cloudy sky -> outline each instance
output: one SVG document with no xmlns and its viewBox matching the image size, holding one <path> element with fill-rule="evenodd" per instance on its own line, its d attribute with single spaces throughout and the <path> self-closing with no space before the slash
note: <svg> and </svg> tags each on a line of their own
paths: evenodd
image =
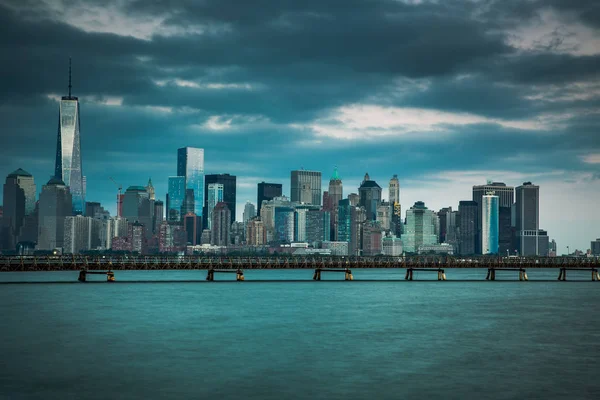
<svg viewBox="0 0 600 400">
<path fill-rule="evenodd" d="M 324 187 L 337 164 L 346 194 L 355 191 L 366 171 L 385 188 L 394 173 L 400 177 L 403 209 L 422 199 L 433 210 L 471 198 L 471 187 L 490 179 L 516 186 L 527 180 L 540 185 L 541 227 L 557 240 L 560 250 L 589 247 L 590 240 L 600 236 L 600 3 L 596 0 L 443 0 L 435 1 L 403 0 L 163 0 L 0 0 L 0 125 L 1 139 L 0 176 L 21 167 L 34 174 L 39 190 L 53 173 L 59 97 L 68 91 L 68 57 L 73 57 L 73 94 L 80 97 L 83 167 L 88 183 L 88 201 L 100 201 L 114 213 L 116 189 L 109 176 L 124 186 L 145 184 L 151 176 L 160 198 L 165 199 L 167 177 L 176 173 L 176 149 L 185 145 L 205 148 L 206 173 L 230 173 L 238 176 L 238 218 L 247 199 L 256 202 L 256 184 L 262 180 L 282 183 L 288 195 L 290 170 L 302 168 L 323 171 Z"/>
</svg>

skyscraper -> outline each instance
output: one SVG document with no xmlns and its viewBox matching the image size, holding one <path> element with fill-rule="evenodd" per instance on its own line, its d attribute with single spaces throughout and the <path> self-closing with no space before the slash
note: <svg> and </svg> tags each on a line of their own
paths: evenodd
<svg viewBox="0 0 600 400">
<path fill-rule="evenodd" d="M 377 211 L 377 207 L 381 199 L 382 188 L 374 181 L 372 179 L 371 181 L 368 173 L 366 173 L 364 179 L 359 188 L 359 196 L 360 198 L 359 203 L 361 207 L 365 208 L 367 215 L 367 220 L 372 221 L 376 221 Z"/>
<path fill-rule="evenodd" d="M 482 227 L 481 244 L 482 254 L 498 254 L 499 238 L 499 197 L 493 194 L 495 192 L 488 192 L 488 194 L 482 196 Z"/>
<path fill-rule="evenodd" d="M 459 230 L 459 250 L 461 255 L 471 255 L 475 254 L 475 244 L 477 236 L 478 216 L 478 203 L 474 201 L 459 201 L 459 222 L 457 223 Z"/>
<path fill-rule="evenodd" d="M 73 214 L 83 214 L 85 203 L 83 181 L 80 136 L 80 116 L 78 98 L 71 95 L 71 60 L 69 60 L 69 87 L 68 96 L 63 96 L 60 103 L 59 112 L 56 158 L 55 169 L 55 177 L 69 187 L 72 197 Z"/>
<path fill-rule="evenodd" d="M 332 205 L 337 206 L 339 201 L 343 199 L 343 185 L 338 173 L 337 166 L 334 170 L 334 173 L 329 182 L 328 195 Z"/>
<path fill-rule="evenodd" d="M 279 206 L 275 206 L 274 209 L 274 240 L 278 243 L 290 243 L 294 241 L 294 207 Z"/>
<path fill-rule="evenodd" d="M 259 217 L 249 221 L 247 226 L 246 231 L 247 244 L 253 246 L 262 245 L 266 245 L 266 233 L 263 222 Z"/>
<path fill-rule="evenodd" d="M 546 231 L 539 230 L 539 186 L 534 185 L 530 182 L 526 182 L 516 188 L 515 215 L 515 226 L 517 238 L 517 249 L 522 256 L 547 256 L 548 238 Z"/>
<path fill-rule="evenodd" d="M 182 201 L 186 201 L 186 194 L 185 189 L 191 189 L 194 201 L 193 208 L 190 204 L 190 197 L 188 196 L 187 206 L 185 209 L 192 212 L 200 217 L 203 215 L 203 209 L 205 196 L 204 192 L 205 186 L 204 181 L 205 177 L 204 172 L 204 149 L 191 147 L 178 148 L 177 157 L 177 176 L 185 178 L 185 188 L 182 197 Z"/>
<path fill-rule="evenodd" d="M 282 185 L 275 183 L 268 183 L 262 182 L 258 183 L 257 192 L 257 215 L 260 216 L 260 212 L 262 205 L 262 201 L 269 201 L 276 197 L 282 197 Z"/>
<path fill-rule="evenodd" d="M 91 248 L 92 224 L 93 218 L 89 217 L 85 217 L 81 215 L 69 216 L 65 217 L 64 226 L 64 245 L 63 254 L 79 254 L 80 252 L 90 250 Z"/>
<path fill-rule="evenodd" d="M 149 195 L 144 186 L 130 186 L 125 192 L 123 200 L 123 217 L 127 219 L 130 223 L 137 222 L 144 226 L 145 237 L 148 238 L 152 236 L 153 222 L 152 214 L 154 210 L 152 209 L 149 198 Z"/>
<path fill-rule="evenodd" d="M 62 248 L 64 243 L 64 222 L 66 217 L 72 215 L 72 197 L 68 187 L 60 180 L 52 177 L 42 189 L 39 200 L 38 244 L 36 249 L 43 250 L 53 250 L 56 248 Z"/>
<path fill-rule="evenodd" d="M 428 209 L 422 201 L 417 201 L 410 209 L 406 211 L 406 223 L 405 232 L 402 236 L 404 250 L 407 252 L 416 253 L 421 245 L 429 245 L 438 243 L 438 236 L 436 233 L 436 227 L 439 223 L 437 214 L 431 210 Z"/>
<path fill-rule="evenodd" d="M 394 174 L 389 183 L 389 202 L 390 202 L 392 206 L 397 203 L 400 204 L 399 191 L 400 186 L 398 178 L 396 174 Z"/>
<path fill-rule="evenodd" d="M 154 235 L 159 233 L 159 228 L 161 224 L 164 219 L 164 204 L 162 201 L 158 200 L 154 202 L 153 221 L 153 231 Z"/>
<path fill-rule="evenodd" d="M 291 186 L 290 190 L 291 192 L 290 197 L 292 202 L 302 202 L 303 199 L 306 204 L 321 205 L 321 172 L 300 170 L 291 171 Z M 302 197 L 303 193 L 310 193 L 310 200 L 306 194 L 304 200 Z"/>
<path fill-rule="evenodd" d="M 35 207 L 35 194 L 36 190 L 34 180 L 32 175 L 22 169 L 18 169 L 7 176 L 3 189 L 4 209 L 4 215 L 2 224 L 6 230 L 7 237 L 4 245 L 9 249 L 14 250 L 26 216 L 33 214 Z"/>
<path fill-rule="evenodd" d="M 155 190 L 152 183 L 151 178 L 149 178 L 148 183 L 146 187 L 146 191 L 148 192 L 149 198 L 151 200 L 155 200 Z"/>
<path fill-rule="evenodd" d="M 493 191 L 499 198 L 499 207 L 505 207 L 510 208 L 514 202 L 514 187 L 508 186 L 504 183 L 500 182 L 492 182 L 488 181 L 486 185 L 475 185 L 472 190 L 473 196 L 473 201 L 477 202 L 478 206 L 477 211 L 477 235 L 475 252 L 478 254 L 482 254 L 482 250 L 481 246 L 482 242 L 482 225 L 483 221 L 482 214 L 482 197 L 487 193 Z M 511 226 L 502 223 L 499 227 L 499 234 L 501 238 L 511 234 Z M 503 215 L 508 210 L 503 210 Z"/>
<path fill-rule="evenodd" d="M 223 185 L 223 200 L 227 205 L 230 212 L 230 224 L 234 222 L 236 217 L 236 176 L 228 174 L 212 174 L 205 176 L 205 185 L 204 206 L 207 207 L 208 197 L 207 192 L 209 184 L 216 183 Z"/>
<path fill-rule="evenodd" d="M 178 222 L 182 221 L 186 190 L 186 178 L 183 176 L 178 176 L 174 177 L 169 177 L 168 180 L 167 211 L 166 210 L 167 221 L 174 222 Z"/>
<path fill-rule="evenodd" d="M 249 201 L 247 201 L 244 208 L 243 217 L 244 228 L 246 229 L 248 223 L 252 218 L 256 217 L 256 208 L 254 204 Z"/>
<path fill-rule="evenodd" d="M 211 230 L 212 224 L 212 214 L 215 207 L 218 203 L 223 202 L 224 186 L 223 184 L 216 183 L 208 184 L 207 191 L 207 207 L 206 211 L 207 223 L 208 223 L 207 228 Z"/>
<path fill-rule="evenodd" d="M 227 246 L 229 243 L 231 220 L 229 208 L 225 202 L 219 202 L 214 208 L 212 215 L 211 228 L 211 244 L 218 246 Z"/>
</svg>

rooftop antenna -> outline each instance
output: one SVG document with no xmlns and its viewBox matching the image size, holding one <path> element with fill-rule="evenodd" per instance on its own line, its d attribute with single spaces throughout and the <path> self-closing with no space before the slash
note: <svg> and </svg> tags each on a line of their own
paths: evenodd
<svg viewBox="0 0 600 400">
<path fill-rule="evenodd" d="M 68 89 L 69 89 L 68 93 L 68 97 L 71 98 L 71 87 L 72 89 L 71 80 L 71 57 L 69 57 L 69 84 Z"/>
</svg>

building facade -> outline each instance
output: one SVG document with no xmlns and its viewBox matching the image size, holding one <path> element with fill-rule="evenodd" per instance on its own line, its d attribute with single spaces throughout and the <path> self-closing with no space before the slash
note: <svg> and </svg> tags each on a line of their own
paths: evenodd
<svg viewBox="0 0 600 400">
<path fill-rule="evenodd" d="M 359 188 L 359 205 L 365 209 L 366 211 L 367 220 L 371 221 L 375 221 L 377 216 L 377 207 L 381 201 L 381 197 L 382 189 L 375 181 L 371 180 L 367 172 Z"/>
<path fill-rule="evenodd" d="M 52 250 L 64 247 L 64 235 L 65 217 L 73 215 L 72 197 L 69 189 L 60 179 L 52 178 L 47 184 L 43 186 L 39 201 L 38 239 L 37 250 Z"/>
<path fill-rule="evenodd" d="M 425 206 L 424 202 L 418 201 L 410 209 L 406 211 L 406 221 L 405 232 L 402 236 L 404 251 L 411 253 L 416 253 L 420 245 L 432 245 L 438 243 L 438 236 L 436 232 L 439 225 L 437 214 Z"/>
<path fill-rule="evenodd" d="M 218 203 L 223 202 L 224 190 L 224 185 L 217 183 L 212 183 L 207 185 L 207 206 L 205 212 L 207 219 L 207 228 L 210 229 L 212 228 L 212 217 L 213 211 L 215 207 Z"/>
<path fill-rule="evenodd" d="M 499 207 L 506 207 L 510 208 L 514 202 L 515 192 L 514 187 L 508 186 L 502 182 L 492 182 L 488 181 L 486 185 L 475 185 L 472 190 L 473 200 L 478 204 L 477 213 L 477 231 L 476 248 L 475 250 L 478 255 L 484 253 L 481 246 L 482 242 L 482 225 L 483 221 L 482 212 L 482 206 L 483 196 L 490 192 L 494 192 L 499 199 Z M 499 235 L 504 238 L 508 235 L 510 235 L 511 227 L 501 223 L 499 226 Z"/>
<path fill-rule="evenodd" d="M 69 87 L 68 96 L 63 96 L 60 101 L 57 140 L 55 170 L 54 177 L 61 181 L 67 186 L 72 197 L 72 211 L 74 215 L 83 214 L 85 204 L 82 165 L 82 160 L 80 140 L 80 114 L 78 98 L 71 95 L 71 63 L 69 60 Z"/>
<path fill-rule="evenodd" d="M 498 254 L 499 248 L 499 197 L 493 194 L 495 192 L 489 192 L 481 198 L 482 218 L 481 243 L 482 254 L 487 255 Z"/>
<path fill-rule="evenodd" d="M 6 236 L 0 249 L 14 250 L 21 234 L 21 230 L 24 224 L 26 217 L 34 213 L 36 201 L 36 189 L 33 176 L 22 169 L 18 169 L 7 176 L 3 189 L 3 210 L 2 227 Z"/>
<path fill-rule="evenodd" d="M 474 255 L 476 247 L 475 244 L 477 238 L 478 220 L 478 203 L 474 201 L 459 201 L 459 211 L 458 232 L 459 251 L 461 255 Z"/>
<path fill-rule="evenodd" d="M 304 200 L 305 204 L 321 205 L 321 172 L 300 170 L 291 171 L 291 189 L 290 197 L 291 201 L 300 203 Z M 303 199 L 302 193 L 306 193 L 305 194 Z"/>
<path fill-rule="evenodd" d="M 172 222 L 182 222 L 186 192 L 186 178 L 183 176 L 173 176 L 168 178 L 168 191 L 166 205 L 167 209 L 166 213 L 167 221 Z"/>
<path fill-rule="evenodd" d="M 236 217 L 236 176 L 228 174 L 213 174 L 205 176 L 205 193 L 204 202 L 205 210 L 208 206 L 208 199 L 207 192 L 209 184 L 223 184 L 223 202 L 226 203 L 230 213 L 230 224 L 234 222 Z M 206 226 L 207 221 L 204 221 Z"/>
<path fill-rule="evenodd" d="M 229 245 L 231 220 L 231 213 L 226 202 L 219 202 L 215 207 L 212 214 L 211 231 L 211 244 L 213 245 L 225 247 Z"/>
<path fill-rule="evenodd" d="M 184 206 L 183 202 L 186 200 L 186 189 L 192 190 L 190 192 L 191 197 L 187 196 L 187 203 L 189 203 L 193 197 L 193 206 L 189 204 L 185 205 L 185 211 L 190 211 L 200 217 L 203 215 L 204 196 L 204 149 L 191 147 L 178 148 L 177 157 L 177 176 L 184 177 L 184 189 L 181 191 L 182 207 Z M 179 214 L 184 215 L 185 213 Z"/>
<path fill-rule="evenodd" d="M 257 216 L 261 216 L 261 208 L 264 201 L 268 201 L 272 200 L 276 197 L 282 197 L 282 185 L 275 183 L 268 183 L 262 182 L 257 184 Z"/>
</svg>

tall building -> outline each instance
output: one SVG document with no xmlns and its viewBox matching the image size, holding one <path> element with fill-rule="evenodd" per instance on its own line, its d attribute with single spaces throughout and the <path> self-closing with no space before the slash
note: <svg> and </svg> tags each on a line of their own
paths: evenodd
<svg viewBox="0 0 600 400">
<path fill-rule="evenodd" d="M 290 197 L 291 201 L 301 203 L 303 199 L 305 204 L 321 205 L 321 172 L 301 170 L 291 171 L 291 190 Z M 304 192 L 305 194 L 304 198 L 301 197 Z"/>
<path fill-rule="evenodd" d="M 266 233 L 264 225 L 262 220 L 258 217 L 249 221 L 247 225 L 246 232 L 247 244 L 251 246 L 261 246 L 267 243 Z"/>
<path fill-rule="evenodd" d="M 146 188 L 147 193 L 148 191 L 149 199 L 152 200 L 156 200 L 155 195 L 155 190 L 152 183 L 151 178 L 149 178 Z"/>
<path fill-rule="evenodd" d="M 403 247 L 406 252 L 415 253 L 419 251 L 419 246 L 437 244 L 438 242 L 438 236 L 436 233 L 436 227 L 438 224 L 438 218 L 436 213 L 428 209 L 423 202 L 417 201 L 410 209 L 406 211 L 406 222 L 405 233 L 402 235 Z"/>
<path fill-rule="evenodd" d="M 126 218 L 130 223 L 137 222 L 144 226 L 145 237 L 149 239 L 152 235 L 153 221 L 152 215 L 154 211 L 151 206 L 149 195 L 144 186 L 130 186 L 126 191 L 123 198 L 123 207 L 122 217 Z"/>
<path fill-rule="evenodd" d="M 274 206 L 274 241 L 281 244 L 288 244 L 294 241 L 294 207 L 278 206 Z"/>
<path fill-rule="evenodd" d="M 381 228 L 385 231 L 389 231 L 391 228 L 391 213 L 393 209 L 390 203 L 382 201 L 377 205 L 377 209 L 376 220 L 380 225 Z"/>
<path fill-rule="evenodd" d="M 218 246 L 228 246 L 230 237 L 231 213 L 226 202 L 219 202 L 215 207 L 212 214 L 211 231 L 211 244 Z"/>
<path fill-rule="evenodd" d="M 343 199 L 343 185 L 338 173 L 337 166 L 334 170 L 334 173 L 329 182 L 328 193 L 329 200 L 333 206 L 338 206 L 339 201 Z"/>
<path fill-rule="evenodd" d="M 379 222 L 373 221 L 368 221 L 363 225 L 362 244 L 363 256 L 374 256 L 379 255 L 383 253 L 382 245 L 382 241 L 384 234 L 384 230 Z"/>
<path fill-rule="evenodd" d="M 6 249 L 14 250 L 26 216 L 33 214 L 35 207 L 36 200 L 35 199 L 36 189 L 33 176 L 22 169 L 18 169 L 7 176 L 3 189 L 4 212 L 2 224 L 8 237 L 4 240 Z"/>
<path fill-rule="evenodd" d="M 329 241 L 331 235 L 330 232 L 330 227 L 331 211 L 314 210 L 308 210 L 306 214 L 305 233 L 304 241 L 315 247 L 319 247 L 322 242 Z"/>
<path fill-rule="evenodd" d="M 499 244 L 498 255 L 509 255 L 514 253 L 514 230 L 512 224 L 512 219 L 511 212 L 512 208 L 506 207 L 499 207 Z"/>
<path fill-rule="evenodd" d="M 164 219 L 164 204 L 161 200 L 157 200 L 154 202 L 153 221 L 153 231 L 154 235 L 159 233 L 159 228 Z"/>
<path fill-rule="evenodd" d="M 166 216 L 167 221 L 172 222 L 182 222 L 184 208 L 186 189 L 186 178 L 183 176 L 178 176 L 174 177 L 169 177 L 168 180 L 167 209 Z"/>
<path fill-rule="evenodd" d="M 359 205 L 360 199 L 359 195 L 355 193 L 350 193 L 347 197 L 350 202 L 350 206 L 351 205 L 355 207 Z"/>
<path fill-rule="evenodd" d="M 308 239 L 306 238 L 307 232 L 307 224 L 308 212 L 312 210 L 319 211 L 319 206 L 303 204 L 294 207 L 294 234 L 293 241 L 300 242 L 304 242 Z"/>
<path fill-rule="evenodd" d="M 269 201 L 263 201 L 261 209 L 261 220 L 263 221 L 268 243 L 276 240 L 275 227 L 275 208 L 279 206 L 288 207 L 293 207 L 292 203 L 288 200 L 290 199 L 285 196 L 276 197 Z"/>
<path fill-rule="evenodd" d="M 367 220 L 372 221 L 376 221 L 377 211 L 377 207 L 381 200 L 382 189 L 375 181 L 371 180 L 368 173 L 366 173 L 364 179 L 361 184 L 359 188 L 359 203 L 361 207 L 365 208 L 367 215 Z"/>
<path fill-rule="evenodd" d="M 224 185 L 217 183 L 208 184 L 207 191 L 207 207 L 205 212 L 207 219 L 207 228 L 210 229 L 212 228 L 212 216 L 215 206 L 219 203 L 224 201 Z"/>
<path fill-rule="evenodd" d="M 105 247 L 108 249 L 112 249 L 113 239 L 118 238 L 127 238 L 128 234 L 128 223 L 126 219 L 122 217 L 117 216 L 109 219 L 106 226 L 105 243 Z"/>
<path fill-rule="evenodd" d="M 69 187 L 70 192 L 72 196 L 72 207 L 74 216 L 83 213 L 85 204 L 83 180 L 80 138 L 80 115 L 78 98 L 71 95 L 71 60 L 69 60 L 69 87 L 68 96 L 63 96 L 60 101 L 58 127 L 55 172 L 55 177 Z"/>
<path fill-rule="evenodd" d="M 530 182 L 526 182 L 516 188 L 515 215 L 515 224 L 517 244 L 517 248 L 519 255 L 526 256 L 543 256 L 547 255 L 548 241 L 547 232 L 539 229 L 539 186 L 534 185 Z"/>
<path fill-rule="evenodd" d="M 199 217 L 203 217 L 203 209 L 205 196 L 204 192 L 205 186 L 204 163 L 204 149 L 191 147 L 178 148 L 177 157 L 177 176 L 184 177 L 184 189 L 181 194 L 182 202 L 186 200 L 186 189 L 192 190 L 187 197 L 187 204 L 181 206 L 186 206 L 186 210 L 191 211 Z M 193 207 L 189 204 L 191 201 L 191 195 L 193 198 Z"/>
<path fill-rule="evenodd" d="M 201 235 L 201 231 L 199 225 L 201 220 L 193 213 L 189 213 L 184 216 L 184 223 L 183 225 L 185 229 L 186 234 L 187 244 L 192 245 L 196 245 L 200 243 Z"/>
<path fill-rule="evenodd" d="M 591 254 L 596 256 L 600 256 L 600 238 L 598 238 L 594 241 L 591 241 L 590 250 L 591 250 Z M 554 242 L 554 250 L 556 253 L 556 245 Z"/>
<path fill-rule="evenodd" d="M 244 227 L 247 227 L 248 221 L 249 221 L 254 218 L 257 214 L 255 205 L 249 201 L 247 201 L 245 205 L 243 215 L 243 219 Z"/>
<path fill-rule="evenodd" d="M 475 243 L 477 238 L 478 214 L 478 203 L 474 201 L 459 201 L 459 222 L 457 223 L 459 230 L 459 235 L 458 239 L 459 243 L 459 250 L 461 255 L 471 255 L 475 254 Z"/>
<path fill-rule="evenodd" d="M 389 202 L 390 202 L 392 206 L 397 203 L 398 205 L 400 202 L 400 197 L 399 192 L 400 186 L 398 178 L 396 174 L 394 174 L 389 183 Z"/>
<path fill-rule="evenodd" d="M 495 192 L 488 192 L 488 194 L 484 195 L 481 200 L 482 214 L 482 220 L 481 243 L 482 254 L 498 254 L 499 244 L 499 197 L 493 194 Z"/>
<path fill-rule="evenodd" d="M 78 254 L 84 251 L 87 251 L 91 249 L 92 225 L 93 218 L 89 217 L 85 217 L 81 215 L 69 216 L 65 217 L 64 225 L 64 243 L 63 254 Z"/>
<path fill-rule="evenodd" d="M 350 243 L 351 239 L 352 223 L 352 206 L 349 199 L 342 199 L 338 204 L 338 234 L 337 232 L 338 241 L 342 242 L 346 242 Z"/>
<path fill-rule="evenodd" d="M 499 198 L 499 207 L 506 207 L 510 208 L 514 202 L 514 187 L 508 186 L 504 183 L 500 182 L 492 182 L 488 181 L 486 185 L 475 185 L 472 190 L 473 196 L 472 200 L 478 203 L 477 216 L 478 220 L 477 231 L 476 248 L 475 250 L 477 254 L 482 254 L 481 242 L 482 236 L 482 225 L 483 221 L 482 214 L 482 198 L 489 192 L 494 192 Z M 500 225 L 500 237 L 505 237 L 511 234 L 511 226 Z"/>
<path fill-rule="evenodd" d="M 261 217 L 261 209 L 263 201 L 269 201 L 277 197 L 282 197 L 282 185 L 275 183 L 268 183 L 262 182 L 258 184 L 257 191 L 257 215 Z"/>
<path fill-rule="evenodd" d="M 349 255 L 354 256 L 359 256 L 361 255 L 363 240 L 363 228 L 364 224 L 368 222 L 367 217 L 367 213 L 364 207 L 352 207 L 351 212 L 351 237 L 349 245 Z"/>
<path fill-rule="evenodd" d="M 38 244 L 37 250 L 53 250 L 57 248 L 62 248 L 64 244 L 64 222 L 66 217 L 73 215 L 72 197 L 69 189 L 62 180 L 55 178 L 51 178 L 42 188 L 39 200 Z"/>
<path fill-rule="evenodd" d="M 230 224 L 234 222 L 236 217 L 236 176 L 228 174 L 212 174 L 205 176 L 205 189 L 204 206 L 208 207 L 208 185 L 214 183 L 223 185 L 223 202 L 226 203 L 230 212 Z"/>
</svg>

